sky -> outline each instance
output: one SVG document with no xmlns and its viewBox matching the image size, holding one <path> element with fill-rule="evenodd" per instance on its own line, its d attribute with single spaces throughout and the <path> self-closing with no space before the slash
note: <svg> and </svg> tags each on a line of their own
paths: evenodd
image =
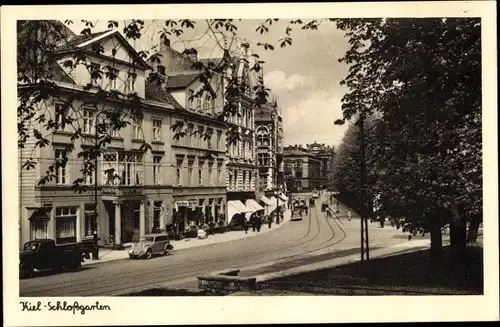
<svg viewBox="0 0 500 327">
<path fill-rule="evenodd" d="M 263 20 L 247 20 L 236 21 L 238 40 L 247 40 L 253 52 L 258 54 L 264 62 L 264 82 L 276 97 L 283 113 L 284 135 L 284 145 L 305 145 L 315 142 L 338 146 L 347 127 L 334 125 L 335 120 L 342 117 L 341 110 L 341 99 L 348 90 L 338 84 L 347 75 L 348 69 L 346 65 L 338 62 L 348 48 L 348 44 L 343 32 L 339 30 L 331 23 L 325 23 L 316 31 L 302 31 L 299 25 L 291 25 L 292 46 L 282 48 L 276 46 L 272 52 L 256 46 L 257 41 L 273 43 L 285 34 L 285 29 L 289 24 L 284 20 L 273 23 L 268 33 L 262 35 L 255 30 Z M 188 47 L 197 48 L 199 58 L 216 57 L 221 55 L 221 50 L 211 33 L 205 34 L 208 24 L 203 20 L 195 20 L 195 29 L 185 29 L 185 33 L 180 38 L 172 37 L 171 46 L 181 51 Z M 160 42 L 159 33 L 164 25 L 162 20 L 146 20 L 142 38 L 131 44 L 138 50 L 149 50 L 154 45 Z M 97 32 L 107 29 L 107 21 L 92 21 L 95 25 L 92 31 Z M 78 35 L 85 25 L 78 20 L 68 26 Z M 118 27 L 123 28 L 123 20 Z"/>
</svg>

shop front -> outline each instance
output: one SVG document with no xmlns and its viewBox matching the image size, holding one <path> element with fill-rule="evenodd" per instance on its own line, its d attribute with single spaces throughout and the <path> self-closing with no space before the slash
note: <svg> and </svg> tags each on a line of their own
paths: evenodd
<svg viewBox="0 0 500 327">
<path fill-rule="evenodd" d="M 185 231 L 187 227 L 193 225 L 200 226 L 205 223 L 210 224 L 226 224 L 224 212 L 225 208 L 226 198 L 224 193 L 217 193 L 219 194 L 201 195 L 174 195 L 173 200 L 172 217 L 174 217 L 172 224 L 177 233 L 181 233 Z"/>
</svg>

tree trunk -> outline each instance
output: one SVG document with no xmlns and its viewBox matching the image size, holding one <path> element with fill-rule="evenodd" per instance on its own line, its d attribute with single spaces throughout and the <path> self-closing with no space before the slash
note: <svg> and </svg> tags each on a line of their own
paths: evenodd
<svg viewBox="0 0 500 327">
<path fill-rule="evenodd" d="M 469 225 L 469 228 L 467 238 L 468 243 L 472 243 L 472 244 L 477 242 L 478 232 L 480 221 L 476 219 L 472 219 Z"/>
<path fill-rule="evenodd" d="M 431 243 L 431 248 L 430 252 L 431 258 L 431 263 L 433 267 L 441 263 L 442 259 L 442 236 L 441 227 L 438 219 L 431 219 L 430 229 Z"/>
<path fill-rule="evenodd" d="M 467 242 L 466 241 L 467 231 L 465 222 L 463 218 L 461 218 L 456 221 L 450 223 L 450 239 L 453 256 L 457 259 L 461 259 L 463 256 Z"/>
</svg>

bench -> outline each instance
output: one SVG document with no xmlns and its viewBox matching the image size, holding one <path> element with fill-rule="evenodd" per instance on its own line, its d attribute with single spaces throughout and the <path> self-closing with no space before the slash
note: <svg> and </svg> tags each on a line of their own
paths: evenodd
<svg viewBox="0 0 500 327">
<path fill-rule="evenodd" d="M 231 292 L 242 291 L 247 291 L 256 290 L 256 277 L 242 277 L 238 276 L 240 269 L 228 269 L 221 271 L 202 276 L 197 277 L 198 281 L 198 288 L 200 289 L 207 290 L 215 294 L 227 294 Z"/>
</svg>

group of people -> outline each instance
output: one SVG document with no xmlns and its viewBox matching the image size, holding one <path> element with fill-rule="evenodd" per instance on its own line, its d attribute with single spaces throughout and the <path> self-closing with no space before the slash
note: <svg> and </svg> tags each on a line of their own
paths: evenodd
<svg viewBox="0 0 500 327">
<path fill-rule="evenodd" d="M 246 234 L 247 233 L 251 226 L 253 232 L 260 232 L 262 225 L 262 224 L 267 222 L 269 228 L 271 228 L 273 220 L 272 216 L 267 215 L 263 216 L 264 215 L 252 215 L 250 219 L 249 220 L 245 219 L 243 222 L 243 228 Z"/>
</svg>

